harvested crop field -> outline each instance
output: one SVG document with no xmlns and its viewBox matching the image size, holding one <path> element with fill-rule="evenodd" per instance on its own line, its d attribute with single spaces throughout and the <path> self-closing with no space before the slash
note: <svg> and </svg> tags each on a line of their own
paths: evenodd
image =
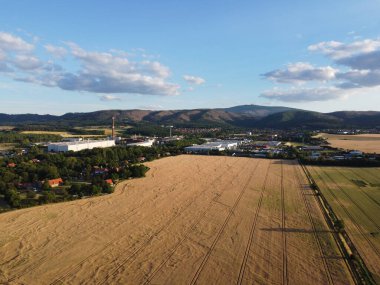
<svg viewBox="0 0 380 285">
<path fill-rule="evenodd" d="M 345 149 L 351 149 L 358 150 L 369 153 L 380 153 L 380 134 L 369 134 L 349 135 L 345 135 L 329 134 L 323 133 L 318 135 L 326 138 L 329 143 L 334 147 Z"/>
<path fill-rule="evenodd" d="M 339 167 L 328 167 L 308 166 L 308 169 L 324 195 L 340 219 L 344 219 L 345 229 L 359 251 L 367 266 L 373 274 L 375 279 L 380 283 L 380 184 L 380 168 L 361 168 Z"/>
<path fill-rule="evenodd" d="M 0 215 L 0 283 L 29 284 L 264 284 L 353 284 L 349 271 L 328 229 L 305 176 L 296 161 L 289 161 L 211 156 L 183 156 L 159 159 L 148 164 L 151 169 L 145 178 L 127 181 L 119 184 L 114 194 L 95 198 L 45 206 L 11 212 Z"/>
</svg>

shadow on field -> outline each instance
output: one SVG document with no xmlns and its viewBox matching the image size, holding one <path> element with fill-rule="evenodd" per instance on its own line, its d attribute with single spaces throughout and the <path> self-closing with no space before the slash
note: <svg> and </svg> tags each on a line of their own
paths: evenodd
<svg viewBox="0 0 380 285">
<path fill-rule="evenodd" d="M 272 160 L 274 161 L 271 163 L 276 164 L 292 165 L 293 165 L 293 166 L 297 164 L 297 160 L 295 159 L 280 159 L 276 160 Z"/>
<path fill-rule="evenodd" d="M 307 229 L 293 228 L 262 228 L 259 230 L 267 231 L 278 232 L 282 232 L 282 231 L 290 233 L 315 233 L 313 232 L 320 233 L 329 233 L 332 231 L 326 230 L 320 230 L 316 231 Z"/>
</svg>

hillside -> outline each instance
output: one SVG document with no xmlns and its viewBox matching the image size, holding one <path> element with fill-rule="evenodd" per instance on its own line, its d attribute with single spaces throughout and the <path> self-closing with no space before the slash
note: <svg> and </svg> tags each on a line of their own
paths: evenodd
<svg viewBox="0 0 380 285">
<path fill-rule="evenodd" d="M 243 105 L 227 108 L 180 110 L 164 110 L 160 111 L 140 110 L 136 109 L 132 110 L 106 110 L 83 113 L 68 113 L 61 116 L 29 114 L 12 115 L 4 114 L 0 114 L 0 125 L 17 125 L 34 124 L 68 126 L 103 125 L 109 125 L 114 115 L 118 124 L 153 124 L 157 125 L 166 124 L 172 124 L 178 126 L 188 127 L 207 126 L 265 128 L 308 128 L 312 129 L 319 128 L 371 128 L 380 126 L 380 112 L 370 111 L 365 112 L 355 111 L 344 111 L 328 113 L 322 113 L 296 109 L 286 107 L 249 105 Z"/>
</svg>

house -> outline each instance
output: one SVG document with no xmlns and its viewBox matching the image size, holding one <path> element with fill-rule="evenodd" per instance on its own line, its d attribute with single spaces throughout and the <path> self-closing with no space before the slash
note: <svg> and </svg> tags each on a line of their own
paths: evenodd
<svg viewBox="0 0 380 285">
<path fill-rule="evenodd" d="M 363 155 L 363 152 L 361 151 L 355 150 L 353 150 L 349 152 L 349 155 L 352 156 L 359 156 Z"/>
<path fill-rule="evenodd" d="M 16 167 L 16 164 L 12 162 L 10 164 L 9 162 L 7 166 L 8 168 L 12 168 Z"/>
<path fill-rule="evenodd" d="M 49 186 L 53 188 L 60 186 L 63 182 L 62 178 L 56 178 L 58 179 L 54 179 L 48 180 L 48 182 Z"/>
<path fill-rule="evenodd" d="M 114 184 L 112 179 L 106 179 L 105 181 L 108 185 L 113 186 Z"/>
<path fill-rule="evenodd" d="M 93 174 L 96 175 L 100 175 L 105 174 L 109 172 L 109 169 L 107 168 L 101 168 L 97 166 L 93 167 L 94 171 L 93 169 Z"/>
<path fill-rule="evenodd" d="M 137 160 L 139 162 L 143 162 L 147 159 L 144 157 L 138 157 Z"/>
</svg>

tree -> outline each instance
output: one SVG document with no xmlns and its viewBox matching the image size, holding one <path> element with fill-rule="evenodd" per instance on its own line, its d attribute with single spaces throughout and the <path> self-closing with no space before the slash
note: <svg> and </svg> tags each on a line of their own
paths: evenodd
<svg viewBox="0 0 380 285">
<path fill-rule="evenodd" d="M 43 183 L 42 188 L 42 190 L 45 191 L 51 190 L 51 187 L 48 181 L 47 180 Z"/>
<path fill-rule="evenodd" d="M 27 198 L 32 199 L 34 199 L 36 197 L 36 193 L 34 191 L 30 190 L 28 191 L 27 192 Z"/>
<path fill-rule="evenodd" d="M 102 191 L 102 187 L 97 185 L 92 185 L 91 190 L 91 195 L 99 195 Z"/>
<path fill-rule="evenodd" d="M 55 202 L 56 198 L 56 196 L 54 192 L 50 191 L 44 191 L 43 193 L 42 191 L 42 195 L 39 198 L 40 203 L 42 204 L 46 203 L 50 203 Z"/>
<path fill-rule="evenodd" d="M 17 208 L 20 207 L 21 198 L 19 193 L 18 193 L 16 189 L 10 188 L 5 191 L 5 200 L 9 203 L 11 207 Z"/>
<path fill-rule="evenodd" d="M 339 232 L 343 231 L 345 227 L 344 222 L 343 220 L 339 219 L 334 222 L 334 226 L 338 232 Z"/>
</svg>

